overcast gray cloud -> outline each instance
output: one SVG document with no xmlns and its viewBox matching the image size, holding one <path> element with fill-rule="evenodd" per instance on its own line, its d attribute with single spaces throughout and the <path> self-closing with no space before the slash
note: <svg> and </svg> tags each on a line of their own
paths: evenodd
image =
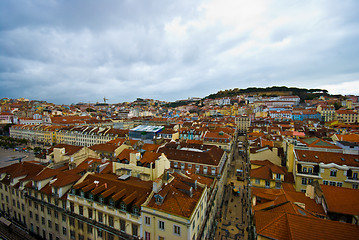
<svg viewBox="0 0 359 240">
<path fill-rule="evenodd" d="M 181 99 L 193 96 L 202 97 L 222 89 L 281 85 L 314 88 L 326 88 L 333 93 L 359 94 L 359 1 L 284 1 L 257 0 L 169 1 L 88 1 L 26 0 L 22 1 L 2 0 L 0 7 L 0 96 L 14 98 L 22 97 L 60 103 L 92 102 L 101 101 L 105 95 L 113 103 L 133 100 L 137 97 L 171 100 Z"/>
</svg>

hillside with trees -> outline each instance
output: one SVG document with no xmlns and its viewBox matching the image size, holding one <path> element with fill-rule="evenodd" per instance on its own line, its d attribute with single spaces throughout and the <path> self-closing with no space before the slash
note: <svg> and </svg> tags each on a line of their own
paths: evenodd
<svg viewBox="0 0 359 240">
<path fill-rule="evenodd" d="M 274 87 L 260 88 L 252 87 L 244 89 L 237 88 L 221 91 L 216 92 L 218 93 L 208 95 L 203 99 L 213 99 L 227 97 L 231 97 L 244 94 L 249 95 L 265 95 L 269 96 L 288 95 L 296 95 L 300 97 L 302 101 L 306 100 L 310 100 L 324 95 L 327 96 L 329 95 L 327 90 L 323 89 L 309 89 L 292 87 L 278 86 L 272 86 Z"/>
</svg>

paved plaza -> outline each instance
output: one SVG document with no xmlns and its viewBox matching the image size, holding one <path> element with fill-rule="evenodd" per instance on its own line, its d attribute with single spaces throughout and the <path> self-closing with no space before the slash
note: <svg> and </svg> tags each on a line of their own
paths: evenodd
<svg viewBox="0 0 359 240">
<path fill-rule="evenodd" d="M 8 149 L 0 148 L 0 167 L 4 167 L 12 164 L 15 163 L 20 162 L 17 160 L 12 161 L 14 159 L 19 158 L 23 158 L 22 161 L 33 161 L 34 159 L 34 155 L 33 153 L 25 152 L 14 151 L 13 149 Z M 10 159 L 11 161 L 9 161 Z"/>
</svg>

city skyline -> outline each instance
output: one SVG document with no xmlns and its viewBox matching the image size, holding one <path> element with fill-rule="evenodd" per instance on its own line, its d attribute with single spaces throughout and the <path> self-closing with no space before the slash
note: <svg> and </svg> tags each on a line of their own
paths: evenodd
<svg viewBox="0 0 359 240">
<path fill-rule="evenodd" d="M 359 3 L 355 1 L 298 2 L 274 1 L 229 1 L 224 3 L 217 1 L 179 1 L 171 2 L 157 1 L 149 3 L 108 1 L 104 3 L 88 2 L 29 1 L 21 4 L 11 1 L 5 1 L 0 8 L 0 49 L 0 97 L 26 98 L 66 104 L 81 102 L 101 102 L 105 95 L 110 103 L 134 101 L 137 97 L 171 101 L 193 97 L 203 97 L 221 90 L 236 88 L 282 86 L 326 89 L 332 94 L 359 94 L 359 62 L 358 47 L 359 25 L 358 16 Z"/>
</svg>

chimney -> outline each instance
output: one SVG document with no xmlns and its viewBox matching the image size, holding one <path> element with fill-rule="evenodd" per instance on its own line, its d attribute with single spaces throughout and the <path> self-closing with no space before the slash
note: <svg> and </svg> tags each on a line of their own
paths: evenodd
<svg viewBox="0 0 359 240">
<path fill-rule="evenodd" d="M 161 178 L 158 178 L 154 180 L 153 183 L 153 191 L 156 193 L 158 193 L 160 190 L 162 186 L 162 184 L 163 182 Z"/>
</svg>

